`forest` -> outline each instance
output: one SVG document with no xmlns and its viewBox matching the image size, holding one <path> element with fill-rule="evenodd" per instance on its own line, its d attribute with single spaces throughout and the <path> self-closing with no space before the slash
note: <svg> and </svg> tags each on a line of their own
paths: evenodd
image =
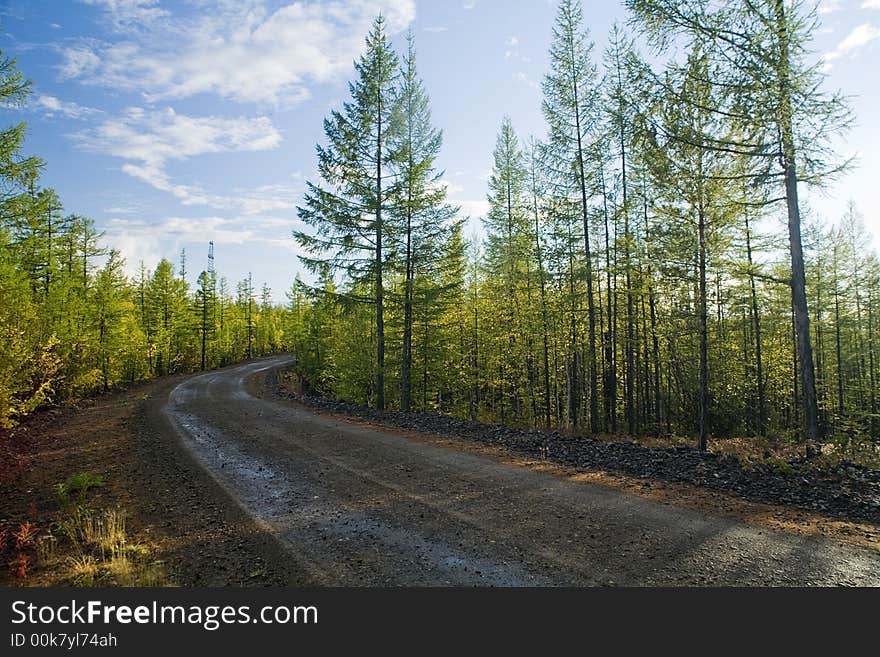
<svg viewBox="0 0 880 657">
<path fill-rule="evenodd" d="M 576 435 L 683 436 L 704 450 L 714 438 L 745 437 L 799 445 L 811 454 L 830 444 L 842 450 L 877 452 L 878 421 L 876 334 L 880 320 L 880 264 L 855 201 L 843 217 L 817 218 L 798 195 L 804 186 L 825 186 L 850 164 L 835 155 L 832 144 L 854 119 L 843 94 L 824 92 L 821 64 L 808 49 L 819 24 L 814 8 L 781 0 L 682 3 L 678 0 L 628 0 L 629 24 L 613 28 L 605 52 L 596 51 L 580 1 L 560 1 L 542 91 L 546 136 L 519 135 L 509 118 L 500 122 L 488 187 L 489 212 L 470 221 L 449 200 L 439 160 L 443 134 L 432 122 L 429 93 L 418 72 L 416 41 L 411 35 L 402 54 L 391 46 L 382 16 L 376 19 L 349 86 L 351 98 L 324 120 L 325 140 L 315 148 L 320 179 L 309 181 L 302 205 L 289 211 L 307 275 L 294 281 L 283 304 L 274 303 L 268 287 L 256 294 L 251 278 L 232 284 L 214 271 L 213 246 L 193 289 L 187 282 L 186 254 L 129 277 L 120 254 L 105 247 L 94 221 L 65 211 L 54 190 L 39 186 L 41 160 L 24 154 L 24 123 L 0 132 L 0 296 L 0 422 L 7 427 L 42 405 L 61 403 L 150 377 L 214 368 L 258 355 L 290 350 L 303 386 L 314 393 L 388 409 L 427 411 L 519 427 L 558 429 Z M 11 59 L 2 59 L 0 97 L 7 107 L 25 103 L 30 87 Z"/>
<path fill-rule="evenodd" d="M 141 264 L 137 276 L 126 276 L 125 263 L 119 252 L 106 246 L 92 219 L 66 212 L 54 189 L 40 187 L 41 159 L 23 154 L 26 123 L 0 131 L 0 344 L 0 428 L 13 426 L 40 406 L 70 402 L 122 385 L 157 376 L 209 369 L 285 348 L 285 310 L 271 303 L 271 291 L 264 286 L 257 298 L 251 276 L 233 285 L 213 269 L 213 243 L 205 245 L 204 269 L 198 276 L 195 290 L 188 285 L 186 252 L 180 252 L 177 266 L 163 258 L 151 272 Z M 17 68 L 14 59 L 0 57 L 0 101 L 6 107 L 23 105 L 32 87 Z"/>
<path fill-rule="evenodd" d="M 321 182 L 312 183 L 298 217 L 309 227 L 294 234 L 310 255 L 302 260 L 319 280 L 293 308 L 301 375 L 317 392 L 377 407 L 426 410 L 489 422 L 591 434 L 691 436 L 705 450 L 709 437 L 749 436 L 802 444 L 811 452 L 826 440 L 851 449 L 877 447 L 876 349 L 878 264 L 856 204 L 830 225 L 813 216 L 798 197 L 798 186 L 825 184 L 849 164 L 836 158 L 829 145 L 853 120 L 844 96 L 822 92 L 820 62 L 811 62 L 809 42 L 819 24 L 815 10 L 778 1 L 683 4 L 674 0 L 629 0 L 631 33 L 616 25 L 603 53 L 596 53 L 581 4 L 575 0 L 560 2 L 550 48 L 551 69 L 542 83 L 546 139 L 520 136 L 507 117 L 499 127 L 482 232 L 468 237 L 458 211 L 447 202 L 438 159 L 443 135 L 432 125 L 428 92 L 418 76 L 413 38 L 402 57 L 392 50 L 378 18 L 351 84 L 351 100 L 325 120 L 326 143 L 316 149 Z"/>
</svg>

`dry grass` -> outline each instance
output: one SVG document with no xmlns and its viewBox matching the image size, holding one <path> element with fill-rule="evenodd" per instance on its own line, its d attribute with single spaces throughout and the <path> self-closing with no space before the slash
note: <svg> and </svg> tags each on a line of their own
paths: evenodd
<svg viewBox="0 0 880 657">
<path fill-rule="evenodd" d="M 60 583 L 68 583 L 80 586 L 161 586 L 167 583 L 163 563 L 152 558 L 153 550 L 150 545 L 130 540 L 126 531 L 126 519 L 124 511 L 113 509 L 96 512 L 84 507 L 77 506 L 66 513 L 56 523 L 56 529 L 63 538 L 70 553 L 63 561 L 57 559 L 46 565 L 55 565 L 50 570 L 54 571 Z"/>
<path fill-rule="evenodd" d="M 93 556 L 88 554 L 80 554 L 82 555 L 68 557 L 66 561 L 67 571 L 68 576 L 71 582 L 77 586 L 91 587 L 95 585 L 95 582 L 99 574 L 99 570 L 97 562 Z"/>
<path fill-rule="evenodd" d="M 79 505 L 67 505 L 47 528 L 42 531 L 29 523 L 22 524 L 20 530 L 9 532 L 4 527 L 3 536 L 13 536 L 14 542 L 5 541 L 0 553 L 10 564 L 16 584 L 35 586 L 142 586 L 153 587 L 169 585 L 164 563 L 155 558 L 156 546 L 132 538 L 127 532 L 125 511 L 115 509 L 95 510 Z M 27 529 L 26 542 L 22 539 Z"/>
</svg>

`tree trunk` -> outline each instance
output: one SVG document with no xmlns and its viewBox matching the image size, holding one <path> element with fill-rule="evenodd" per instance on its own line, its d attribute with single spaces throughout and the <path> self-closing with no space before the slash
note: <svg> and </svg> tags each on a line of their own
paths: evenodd
<svg viewBox="0 0 880 657">
<path fill-rule="evenodd" d="M 252 275 L 249 271 L 248 282 L 248 286 L 247 290 L 248 294 L 247 305 L 247 319 L 248 359 L 252 359 L 253 355 L 253 304 L 253 296 Z"/>
<path fill-rule="evenodd" d="M 804 439 L 807 443 L 807 451 L 810 456 L 815 452 L 822 437 L 819 430 L 814 366 L 806 289 L 805 271 L 801 231 L 801 221 L 798 196 L 794 135 L 792 121 L 792 102 L 789 77 L 790 73 L 789 31 L 783 0 L 776 0 L 776 16 L 780 42 L 779 77 L 779 99 L 781 103 L 781 114 L 779 118 L 779 130 L 781 138 L 782 163 L 784 172 L 792 272 L 792 300 L 794 309 L 797 343 L 800 368 Z"/>
<path fill-rule="evenodd" d="M 747 214 L 745 217 L 747 260 L 749 271 L 752 322 L 755 338 L 756 381 L 758 408 L 758 431 L 760 436 L 766 436 L 766 406 L 763 369 L 761 327 L 753 260 L 749 219 Z"/>
<path fill-rule="evenodd" d="M 612 310 L 612 298 L 615 294 L 612 278 L 611 251 L 607 194 L 604 175 L 604 166 L 599 169 L 602 190 L 604 221 L 606 272 L 606 296 L 608 328 L 603 340 L 605 365 L 604 396 L 605 430 L 616 432 L 616 391 L 617 381 L 615 355 L 616 327 L 616 319 Z"/>
<path fill-rule="evenodd" d="M 697 211 L 698 216 L 699 304 L 698 308 L 699 318 L 699 448 L 703 452 L 707 449 L 708 425 L 708 343 L 706 267 L 705 212 L 701 201 Z"/>
<path fill-rule="evenodd" d="M 586 292 L 587 296 L 588 324 L 587 375 L 589 379 L 590 394 L 589 407 L 589 431 L 596 434 L 599 430 L 599 418 L 598 389 L 596 369 L 596 338 L 592 255 L 589 236 L 588 210 L 584 160 L 582 142 L 580 116 L 580 109 L 578 105 L 578 87 L 574 84 L 575 126 L 577 134 L 577 162 L 579 170 L 579 179 L 584 236 Z"/>
<path fill-rule="evenodd" d="M 822 262 L 820 257 L 817 263 L 816 269 L 817 273 L 816 282 L 816 315 L 815 336 L 816 358 L 817 401 L 819 405 L 819 421 L 823 431 L 828 422 L 825 416 L 827 404 L 827 384 L 826 359 L 824 351 L 823 331 L 822 280 Z"/>
<path fill-rule="evenodd" d="M 548 344 L 548 324 L 545 274 L 543 264 L 543 257 L 540 236 L 540 227 L 537 194 L 534 188 L 534 161 L 532 168 L 533 182 L 533 204 L 535 227 L 535 242 L 539 281 L 542 324 L 543 365 L 544 413 L 545 425 L 548 429 L 551 425 L 551 411 Z"/>
<path fill-rule="evenodd" d="M 471 420 L 476 421 L 478 416 L 479 402 L 479 341 L 478 332 L 479 328 L 477 300 L 475 293 L 473 312 L 474 317 L 473 326 L 473 339 L 472 364 L 472 381 L 470 405 Z"/>
<path fill-rule="evenodd" d="M 649 306 L 652 342 L 654 361 L 654 419 L 657 436 L 661 434 L 662 416 L 661 368 L 661 359 L 658 332 L 657 331 L 657 318 L 655 297 L 652 283 L 648 290 L 649 298 Z"/>
<path fill-rule="evenodd" d="M 425 316 L 424 325 L 424 332 L 423 337 L 424 341 L 423 350 L 423 380 L 422 409 L 423 411 L 427 411 L 428 407 L 428 383 L 429 379 L 428 362 L 428 351 L 429 329 L 429 324 L 427 316 Z"/>
<path fill-rule="evenodd" d="M 870 400 L 871 417 L 869 426 L 870 428 L 871 437 L 876 439 L 877 421 L 876 387 L 874 330 L 873 309 L 874 298 L 873 295 L 873 281 L 868 287 L 868 348 L 869 370 Z"/>
<path fill-rule="evenodd" d="M 835 288 L 834 293 L 835 315 L 835 326 L 837 371 L 838 403 L 838 420 L 842 420 L 845 414 L 844 375 L 844 368 L 842 356 L 840 309 L 839 290 L 839 286 L 836 255 L 835 256 Z"/>
<path fill-rule="evenodd" d="M 409 411 L 411 407 L 411 381 L 412 347 L 413 309 L 413 293 L 414 277 L 412 257 L 412 222 L 411 213 L 408 209 L 407 214 L 405 273 L 403 351 L 401 367 L 401 390 L 400 409 L 405 412 Z"/>
<path fill-rule="evenodd" d="M 854 292 L 856 311 L 856 322 L 855 327 L 857 356 L 856 360 L 857 370 L 857 389 L 859 409 L 864 409 L 864 375 L 865 365 L 864 354 L 865 350 L 862 335 L 861 327 L 862 323 L 861 300 L 859 289 L 860 282 L 857 270 L 851 285 Z"/>
<path fill-rule="evenodd" d="M 566 357 L 568 405 L 568 422 L 571 427 L 577 427 L 579 423 L 580 410 L 579 399 L 580 388 L 578 355 L 577 346 L 578 342 L 576 296 L 576 288 L 574 276 L 574 255 L 572 251 L 572 241 L 571 226 L 568 221 L 568 248 L 569 292 L 571 297 L 570 328 L 571 333 L 569 349 L 571 357 Z"/>
<path fill-rule="evenodd" d="M 202 314 L 201 347 L 201 371 L 206 371 L 206 347 L 207 325 L 207 307 L 206 288 L 203 287 L 202 294 Z M 206 284 L 203 280 L 203 286 Z"/>
<path fill-rule="evenodd" d="M 376 275 L 375 285 L 376 305 L 377 355 L 376 388 L 376 408 L 380 411 L 385 411 L 385 370 L 384 298 L 383 277 L 383 227 L 382 208 L 383 204 L 382 191 L 382 114 L 382 103 L 381 92 L 377 90 L 378 113 L 376 152 L 376 192 L 376 227 L 375 263 Z"/>
</svg>

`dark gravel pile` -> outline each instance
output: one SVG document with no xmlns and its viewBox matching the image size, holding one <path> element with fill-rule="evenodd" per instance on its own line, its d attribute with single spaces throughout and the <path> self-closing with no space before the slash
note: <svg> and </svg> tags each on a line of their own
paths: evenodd
<svg viewBox="0 0 880 657">
<path fill-rule="evenodd" d="M 293 394 L 276 386 L 278 393 L 310 407 L 393 427 L 462 438 L 479 444 L 506 448 L 520 454 L 586 470 L 600 470 L 651 479 L 686 483 L 733 494 L 752 501 L 786 505 L 846 518 L 880 522 L 880 472 L 857 464 L 844 462 L 834 466 L 817 467 L 802 460 L 774 465 L 760 464 L 747 466 L 734 456 L 705 453 L 691 447 L 649 447 L 626 441 L 611 441 L 565 435 L 555 431 L 530 430 L 478 423 L 432 413 L 389 411 L 381 413 L 369 407 L 309 395 Z"/>
</svg>

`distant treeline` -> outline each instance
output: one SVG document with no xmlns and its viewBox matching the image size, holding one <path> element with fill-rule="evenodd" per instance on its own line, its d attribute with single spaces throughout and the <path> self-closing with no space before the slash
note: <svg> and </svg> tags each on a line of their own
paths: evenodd
<svg viewBox="0 0 880 657">
<path fill-rule="evenodd" d="M 54 190 L 39 187 L 40 159 L 22 155 L 25 123 L 0 131 L 0 383 L 0 427 L 9 427 L 40 405 L 78 399 L 118 385 L 168 373 L 191 372 L 286 348 L 285 310 L 272 304 L 268 287 L 256 298 L 250 277 L 233 288 L 206 265 L 194 290 L 186 281 L 184 254 L 177 270 L 164 258 L 152 272 L 142 268 L 135 278 L 126 277 L 122 256 L 105 246 L 91 219 L 66 213 Z M 31 86 L 16 68 L 16 61 L 0 57 L 0 103 L 7 106 L 23 104 Z"/>
</svg>

